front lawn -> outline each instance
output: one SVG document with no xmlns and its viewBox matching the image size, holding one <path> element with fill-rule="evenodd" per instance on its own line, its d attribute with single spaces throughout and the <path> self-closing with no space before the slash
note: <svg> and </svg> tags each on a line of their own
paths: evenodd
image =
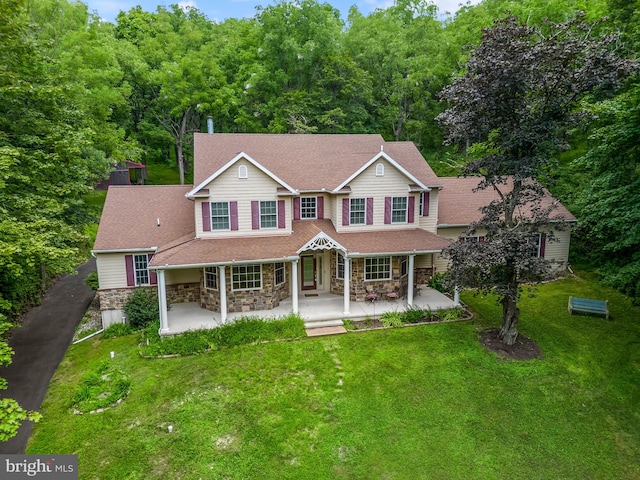
<svg viewBox="0 0 640 480">
<path fill-rule="evenodd" d="M 479 331 L 498 324 L 498 308 L 493 299 L 463 295 L 476 314 L 473 321 L 390 329 L 295 341 L 240 346 L 189 357 L 146 360 L 139 356 L 136 335 L 106 340 L 96 338 L 71 347 L 54 378 L 42 409 L 44 419 L 36 425 L 26 453 L 78 453 L 80 478 L 120 479 L 457 479 L 627 479 L 640 478 L 640 342 L 639 309 L 619 295 L 588 280 L 568 279 L 540 286 L 539 297 L 523 299 L 521 332 L 539 342 L 544 357 L 526 362 L 505 361 L 484 350 L 477 341 Z M 97 414 L 73 415 L 73 398 L 86 373 L 107 359 L 128 375 L 131 390 L 121 404 Z M 609 299 L 613 320 L 567 314 L 566 302 L 569 295 Z"/>
</svg>

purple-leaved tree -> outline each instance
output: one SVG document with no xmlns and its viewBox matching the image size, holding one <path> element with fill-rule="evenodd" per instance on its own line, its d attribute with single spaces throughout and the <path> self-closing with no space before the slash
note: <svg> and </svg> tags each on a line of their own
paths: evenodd
<svg viewBox="0 0 640 480">
<path fill-rule="evenodd" d="M 462 169 L 463 176 L 478 176 L 478 190 L 493 189 L 496 200 L 480 207 L 481 219 L 469 226 L 466 236 L 481 232 L 485 237 L 482 243 L 455 242 L 443 252 L 452 262 L 447 278 L 448 284 L 492 292 L 497 295 L 503 308 L 502 327 L 499 336 L 503 343 L 511 345 L 517 340 L 519 312 L 518 302 L 523 283 L 538 282 L 551 272 L 550 262 L 537 255 L 539 234 L 546 232 L 548 241 L 553 241 L 553 233 L 564 226 L 542 185 L 554 168 L 553 154 L 567 148 L 567 131 L 585 117 L 578 106 L 586 95 L 601 94 L 620 85 L 637 66 L 636 62 L 625 58 L 618 52 L 618 38 L 614 35 L 595 35 L 594 30 L 605 22 L 588 23 L 580 15 L 564 23 L 528 26 L 512 15 L 497 20 L 491 28 L 484 29 L 481 42 L 470 54 L 463 73 L 441 92 L 442 97 L 451 106 L 437 118 L 446 133 L 446 143 L 469 148 L 470 154 Z"/>
</svg>

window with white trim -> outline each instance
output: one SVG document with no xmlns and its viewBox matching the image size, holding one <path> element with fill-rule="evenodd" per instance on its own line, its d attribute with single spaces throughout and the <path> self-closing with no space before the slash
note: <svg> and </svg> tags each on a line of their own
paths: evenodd
<svg viewBox="0 0 640 480">
<path fill-rule="evenodd" d="M 278 262 L 274 264 L 274 284 L 276 285 L 280 285 L 284 283 L 285 283 L 285 263 L 283 262 Z"/>
<path fill-rule="evenodd" d="M 148 266 L 148 258 L 147 254 L 139 254 L 134 256 L 135 285 L 146 285 L 150 284 L 150 280 Z"/>
<path fill-rule="evenodd" d="M 379 162 L 376 166 L 376 176 L 384 176 L 384 164 L 380 163 Z"/>
<path fill-rule="evenodd" d="M 388 257 L 375 257 L 365 258 L 365 280 L 387 280 L 391 279 L 391 257 L 387 256 Z"/>
<path fill-rule="evenodd" d="M 407 256 L 403 256 L 401 259 L 400 268 L 400 272 L 401 276 L 406 276 L 408 272 L 408 258 Z"/>
<path fill-rule="evenodd" d="M 227 202 L 211 202 L 211 230 L 229 230 L 230 226 L 229 203 Z"/>
<path fill-rule="evenodd" d="M 260 201 L 260 228 L 278 228 L 277 207 L 277 201 Z"/>
<path fill-rule="evenodd" d="M 251 290 L 260 289 L 262 284 L 261 268 L 261 264 L 250 264 L 248 265 L 241 265 L 233 266 L 232 271 L 232 286 L 233 290 Z"/>
<path fill-rule="evenodd" d="M 407 219 L 407 208 L 408 204 L 407 197 L 392 197 L 392 204 L 391 219 L 392 223 L 406 223 Z"/>
<path fill-rule="evenodd" d="M 243 179 L 249 178 L 248 177 L 248 170 L 246 165 L 240 165 L 238 168 L 238 178 Z"/>
<path fill-rule="evenodd" d="M 366 198 L 350 198 L 350 225 L 362 225 L 366 223 Z"/>
<path fill-rule="evenodd" d="M 339 279 L 343 280 L 344 279 L 345 267 L 345 258 L 341 253 L 337 253 L 336 275 L 336 278 Z"/>
<path fill-rule="evenodd" d="M 466 243 L 479 243 L 479 237 L 477 236 L 466 236 L 464 237 L 463 238 L 463 242 Z"/>
<path fill-rule="evenodd" d="M 205 267 L 204 272 L 204 281 L 206 289 L 217 290 L 218 288 L 218 271 L 217 267 Z"/>
<path fill-rule="evenodd" d="M 535 258 L 540 258 L 541 250 L 541 239 L 542 235 L 539 233 L 533 233 L 530 238 L 529 242 L 533 247 L 532 252 L 532 256 Z"/>
<path fill-rule="evenodd" d="M 317 197 L 301 197 L 300 208 L 301 206 L 301 219 L 317 219 Z"/>
</svg>

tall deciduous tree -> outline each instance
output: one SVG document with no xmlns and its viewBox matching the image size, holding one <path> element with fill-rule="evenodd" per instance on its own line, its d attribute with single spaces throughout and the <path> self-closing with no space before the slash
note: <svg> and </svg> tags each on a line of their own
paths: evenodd
<svg viewBox="0 0 640 480">
<path fill-rule="evenodd" d="M 463 146 L 472 143 L 472 159 L 463 168 L 464 175 L 479 175 L 478 190 L 493 189 L 497 199 L 481 208 L 482 218 L 470 226 L 468 235 L 480 230 L 486 231 L 484 243 L 475 245 L 457 241 L 444 251 L 452 261 L 449 279 L 452 284 L 493 291 L 499 296 L 503 309 L 500 337 L 505 344 L 513 344 L 517 338 L 519 311 L 517 304 L 523 282 L 539 280 L 549 269 L 549 262 L 535 256 L 533 237 L 540 232 L 540 227 L 560 220 L 553 212 L 553 205 L 543 205 L 544 190 L 538 180 L 544 181 L 553 165 L 552 154 L 567 147 L 566 130 L 580 120 L 578 102 L 588 93 L 617 86 L 635 66 L 633 62 L 620 58 L 614 50 L 617 36 L 595 38 L 591 35 L 594 25 L 586 22 L 580 14 L 571 21 L 535 27 L 525 25 L 516 17 L 510 16 L 496 21 L 493 27 L 484 30 L 480 45 L 472 51 L 466 64 L 466 71 L 441 93 L 452 106 L 438 117 L 446 132 L 446 141 Z"/>
</svg>

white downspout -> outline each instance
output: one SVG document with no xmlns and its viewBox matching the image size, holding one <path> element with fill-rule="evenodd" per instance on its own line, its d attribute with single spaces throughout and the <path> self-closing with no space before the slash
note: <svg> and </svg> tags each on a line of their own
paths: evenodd
<svg viewBox="0 0 640 480">
<path fill-rule="evenodd" d="M 221 324 L 225 324 L 227 320 L 227 299 L 226 286 L 225 267 L 226 266 L 222 265 L 218 267 L 219 269 L 219 278 L 220 300 L 220 304 Z"/>
<path fill-rule="evenodd" d="M 350 260 L 345 254 L 344 259 L 344 310 L 343 315 L 350 315 L 350 281 L 351 273 L 350 264 Z"/>
<path fill-rule="evenodd" d="M 165 270 L 159 269 L 157 272 L 157 277 L 158 299 L 159 305 L 160 327 L 159 334 L 164 334 L 168 333 L 169 329 L 168 322 L 168 313 L 166 297 L 166 293 Z"/>
<path fill-rule="evenodd" d="M 292 293 L 292 299 L 293 313 L 295 314 L 299 313 L 299 291 L 298 293 L 299 288 L 298 283 L 298 260 L 293 260 L 292 263 L 291 285 Z"/>
<path fill-rule="evenodd" d="M 408 283 L 407 290 L 408 288 L 407 297 L 407 306 L 409 307 L 413 306 L 414 296 L 414 265 L 415 255 L 409 255 L 408 262 Z"/>
</svg>

